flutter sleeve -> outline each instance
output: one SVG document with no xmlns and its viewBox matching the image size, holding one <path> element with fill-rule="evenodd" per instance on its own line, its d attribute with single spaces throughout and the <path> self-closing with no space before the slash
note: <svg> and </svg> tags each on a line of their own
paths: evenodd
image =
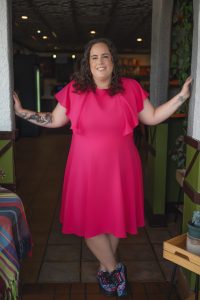
<svg viewBox="0 0 200 300">
<path fill-rule="evenodd" d="M 68 84 L 57 93 L 56 92 L 55 97 L 60 104 L 65 108 L 66 108 L 66 115 L 69 116 L 70 114 L 70 110 L 71 106 L 70 104 L 72 89 L 72 84 L 71 82 Z"/>
<path fill-rule="evenodd" d="M 122 109 L 124 113 L 124 121 L 125 119 L 124 125 L 125 123 L 124 128 L 123 135 L 130 134 L 133 130 L 138 124 L 139 122 L 138 117 L 138 113 L 143 110 L 144 104 L 144 100 L 148 98 L 148 94 L 135 79 L 123 78 L 122 81 L 124 89 L 124 92 L 119 96 L 121 100 Z"/>
<path fill-rule="evenodd" d="M 139 83 L 135 80 L 133 80 L 133 85 L 135 97 L 136 103 L 135 102 L 137 110 L 138 113 L 143 110 L 144 104 L 145 99 L 147 99 L 149 95 L 149 93 L 145 91 Z"/>
</svg>

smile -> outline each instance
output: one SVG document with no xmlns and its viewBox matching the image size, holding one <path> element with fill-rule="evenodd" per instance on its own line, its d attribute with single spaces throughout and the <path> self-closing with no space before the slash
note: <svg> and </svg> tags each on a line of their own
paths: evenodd
<svg viewBox="0 0 200 300">
<path fill-rule="evenodd" d="M 105 67 L 98 67 L 97 69 L 98 71 L 102 71 L 105 70 Z"/>
</svg>

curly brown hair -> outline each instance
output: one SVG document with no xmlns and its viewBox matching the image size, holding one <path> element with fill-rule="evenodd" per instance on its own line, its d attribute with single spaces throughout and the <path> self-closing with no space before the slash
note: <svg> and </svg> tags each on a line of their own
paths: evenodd
<svg viewBox="0 0 200 300">
<path fill-rule="evenodd" d="M 93 79 L 92 73 L 91 73 L 89 61 L 90 55 L 90 51 L 93 45 L 98 43 L 102 43 L 106 44 L 111 54 L 112 59 L 113 63 L 113 71 L 111 80 L 111 84 L 109 89 L 109 93 L 110 95 L 114 95 L 123 91 L 124 90 L 121 82 L 119 69 L 117 51 L 113 43 L 109 39 L 105 38 L 99 38 L 89 41 L 88 43 L 85 47 L 83 57 L 80 63 L 80 67 L 79 71 L 75 72 L 71 78 L 75 81 L 73 85 L 75 93 L 79 93 L 84 92 L 88 90 L 91 90 L 95 92 L 96 88 L 96 85 Z"/>
</svg>

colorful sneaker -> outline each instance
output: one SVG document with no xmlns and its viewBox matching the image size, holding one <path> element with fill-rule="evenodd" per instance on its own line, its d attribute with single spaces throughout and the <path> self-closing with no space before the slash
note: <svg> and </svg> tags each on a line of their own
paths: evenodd
<svg viewBox="0 0 200 300">
<path fill-rule="evenodd" d="M 110 273 L 112 280 L 115 285 L 117 289 L 117 296 L 120 297 L 124 297 L 128 295 L 128 289 L 127 274 L 126 267 L 122 263 L 118 263 L 115 270 L 111 273 Z"/>
<path fill-rule="evenodd" d="M 97 278 L 99 285 L 99 287 L 102 293 L 107 296 L 116 296 L 117 294 L 117 289 L 116 285 L 112 280 L 110 275 L 109 272 L 105 271 L 99 271 L 97 274 Z"/>
</svg>

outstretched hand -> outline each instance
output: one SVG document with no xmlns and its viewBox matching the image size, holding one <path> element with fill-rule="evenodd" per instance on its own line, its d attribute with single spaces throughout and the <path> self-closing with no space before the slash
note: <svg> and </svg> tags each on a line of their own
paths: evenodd
<svg viewBox="0 0 200 300">
<path fill-rule="evenodd" d="M 14 107 L 15 112 L 16 114 L 20 112 L 23 108 L 22 107 L 21 102 L 16 92 L 13 92 Z"/>
<path fill-rule="evenodd" d="M 191 92 L 190 93 L 190 88 L 192 81 L 193 80 L 191 76 L 189 76 L 186 80 L 182 87 L 181 92 L 180 90 L 180 95 L 185 99 L 183 100 L 187 100 L 190 96 Z"/>
</svg>

